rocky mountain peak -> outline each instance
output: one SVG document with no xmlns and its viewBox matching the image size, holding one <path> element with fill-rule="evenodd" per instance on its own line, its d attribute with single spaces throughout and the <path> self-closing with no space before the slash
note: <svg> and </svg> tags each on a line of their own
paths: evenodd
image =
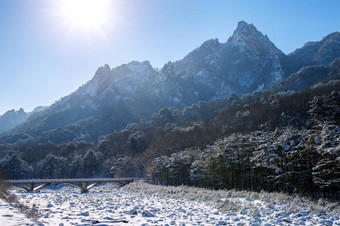
<svg viewBox="0 0 340 226">
<path fill-rule="evenodd" d="M 276 47 L 274 43 L 271 42 L 267 36 L 258 31 L 254 25 L 241 21 L 231 37 L 228 40 L 225 46 L 228 48 L 236 48 L 240 53 L 242 52 L 252 58 L 260 58 L 264 56 L 275 58 L 279 58 L 284 55 L 281 50 Z"/>
<path fill-rule="evenodd" d="M 96 75 L 106 74 L 110 72 L 111 70 L 110 66 L 107 64 L 106 64 L 103 66 L 98 68 L 95 74 Z"/>
<path fill-rule="evenodd" d="M 228 39 L 228 43 L 238 44 L 246 42 L 249 40 L 261 40 L 268 41 L 270 42 L 267 36 L 263 35 L 260 31 L 259 32 L 253 24 L 249 24 L 243 21 L 239 21 L 238 25 L 232 36 Z"/>
<path fill-rule="evenodd" d="M 240 32 L 253 31 L 257 32 L 257 31 L 256 27 L 252 24 L 250 24 L 244 21 L 239 21 L 238 24 L 236 31 Z"/>
<path fill-rule="evenodd" d="M 0 133 L 11 129 L 25 121 L 28 117 L 28 114 L 21 108 L 17 111 L 13 109 L 9 111 L 2 115 L 0 115 Z"/>
</svg>

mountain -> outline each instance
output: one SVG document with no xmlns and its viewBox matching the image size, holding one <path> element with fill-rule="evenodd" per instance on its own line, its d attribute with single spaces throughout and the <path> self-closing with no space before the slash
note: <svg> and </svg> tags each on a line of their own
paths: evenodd
<svg viewBox="0 0 340 226">
<path fill-rule="evenodd" d="M 20 110 L 16 111 L 14 109 L 6 112 L 6 113 L 0 116 L 0 134 L 14 128 L 15 127 L 27 120 L 28 116 L 28 114 L 21 108 Z"/>
<path fill-rule="evenodd" d="M 16 111 L 13 109 L 0 116 L 0 134 L 8 131 L 25 122 L 29 117 L 30 116 L 41 111 L 42 111 L 48 107 L 42 106 L 38 106 L 31 112 L 25 112 L 22 108 L 17 111 Z"/>
<path fill-rule="evenodd" d="M 221 43 L 216 39 L 212 39 L 205 42 L 182 59 L 175 62 L 169 62 L 159 71 L 153 68 L 149 62 L 131 62 L 112 69 L 107 65 L 99 68 L 92 79 L 70 95 L 62 98 L 44 110 L 31 115 L 24 123 L 16 127 L 0 138 L 0 143 L 30 142 L 39 143 L 64 143 L 76 141 L 96 142 L 99 137 L 123 129 L 127 124 L 137 122 L 150 116 L 165 107 L 172 107 L 180 109 L 202 101 L 224 99 L 227 94 L 233 93 L 240 95 L 265 90 L 272 92 L 283 90 L 300 90 L 328 78 L 333 78 L 334 70 L 330 65 L 334 59 L 340 56 L 340 36 L 338 31 L 327 36 L 319 42 L 308 43 L 287 56 L 273 44 L 267 36 L 258 31 L 254 25 L 241 21 L 232 35 L 225 43 Z"/>
<path fill-rule="evenodd" d="M 134 61 L 112 69 L 107 65 L 99 68 L 92 79 L 73 93 L 61 99 L 46 109 L 36 114 L 32 115 L 26 123 L 13 130 L 14 132 L 23 131 L 34 136 L 44 132 L 47 140 L 40 141 L 45 142 L 51 137 L 46 134 L 60 132 L 60 128 L 66 127 L 67 131 L 63 131 L 65 135 L 57 139 L 65 139 L 65 141 L 78 140 L 94 141 L 99 136 L 108 133 L 113 132 L 113 129 L 119 129 L 123 128 L 129 123 L 138 121 L 149 116 L 160 109 L 159 104 L 151 99 L 146 93 L 150 83 L 157 75 L 156 70 L 152 67 L 148 61 L 142 62 L 136 62 Z M 55 140 L 59 136 L 55 135 Z"/>
<path fill-rule="evenodd" d="M 170 62 L 164 66 L 160 74 L 156 79 L 153 85 L 154 93 L 162 99 L 162 102 L 168 102 L 170 106 L 181 107 L 187 106 L 202 100 L 212 100 L 224 98 L 227 93 L 235 93 L 240 95 L 262 89 L 273 85 L 283 77 L 284 72 L 282 68 L 281 63 L 285 56 L 268 38 L 260 32 L 251 24 L 241 21 L 233 34 L 226 43 L 221 43 L 216 39 L 208 40 L 181 60 L 173 63 Z"/>
<path fill-rule="evenodd" d="M 326 83 L 331 80 L 335 80 L 340 79 L 340 57 L 338 57 L 329 65 L 310 65 L 303 67 L 297 72 L 292 74 L 287 78 L 280 81 L 268 89 L 271 93 L 275 93 L 283 91 L 293 90 L 296 91 L 301 90 L 306 87 L 310 87 L 319 83 Z"/>
<path fill-rule="evenodd" d="M 288 68 L 286 69 L 288 74 L 294 73 L 303 67 L 309 65 L 330 65 L 335 58 L 340 56 L 340 32 L 335 32 L 328 35 L 320 41 L 314 42 L 309 42 L 305 44 L 302 48 L 297 49 L 293 52 L 287 55 L 287 60 L 286 64 Z"/>
</svg>

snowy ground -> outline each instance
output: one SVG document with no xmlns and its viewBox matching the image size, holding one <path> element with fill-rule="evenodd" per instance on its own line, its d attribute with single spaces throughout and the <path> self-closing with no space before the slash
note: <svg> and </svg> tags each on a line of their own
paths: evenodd
<svg viewBox="0 0 340 226">
<path fill-rule="evenodd" d="M 227 191 L 212 191 L 204 189 L 192 188 L 182 186 L 178 187 L 164 187 L 151 185 L 140 182 L 136 182 L 119 189 L 112 184 L 106 184 L 92 188 L 89 193 L 81 194 L 78 189 L 68 186 L 51 187 L 38 192 L 29 193 L 15 190 L 15 193 L 23 204 L 30 206 L 34 205 L 39 209 L 40 219 L 33 221 L 4 202 L 0 201 L 0 225 L 83 225 L 184 225 L 275 225 L 285 225 L 289 224 L 302 225 L 340 225 L 340 210 L 339 203 L 332 203 L 322 200 L 315 202 L 303 198 L 290 196 L 277 193 L 262 193 Z"/>
<path fill-rule="evenodd" d="M 28 218 L 17 209 L 13 207 L 9 204 L 0 199 L 0 225 L 12 226 L 17 225 L 31 225 L 35 223 L 33 220 L 31 220 Z"/>
</svg>

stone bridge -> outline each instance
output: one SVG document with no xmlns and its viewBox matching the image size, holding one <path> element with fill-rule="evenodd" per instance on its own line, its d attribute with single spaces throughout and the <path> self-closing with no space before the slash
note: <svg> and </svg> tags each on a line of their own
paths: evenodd
<svg viewBox="0 0 340 226">
<path fill-rule="evenodd" d="M 123 185 L 125 185 L 138 179 L 134 178 L 78 178 L 76 179 L 33 179 L 11 180 L 4 181 L 8 184 L 14 185 L 23 189 L 27 191 L 37 191 L 51 184 L 68 184 L 75 187 L 80 188 L 81 193 L 85 193 L 87 192 L 93 187 L 101 183 L 110 183 L 108 182 L 117 183 Z M 24 185 L 29 185 L 27 186 Z M 36 187 L 34 186 L 37 185 Z"/>
</svg>

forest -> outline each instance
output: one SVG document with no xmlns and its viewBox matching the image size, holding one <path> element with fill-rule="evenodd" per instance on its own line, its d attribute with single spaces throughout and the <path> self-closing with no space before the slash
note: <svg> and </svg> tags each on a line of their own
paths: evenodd
<svg viewBox="0 0 340 226">
<path fill-rule="evenodd" d="M 244 95 L 240 97 L 234 94 L 227 95 L 225 99 L 199 103 L 183 109 L 164 108 L 147 119 L 142 120 L 138 123 L 130 124 L 123 130 L 100 137 L 97 142 L 83 142 L 55 143 L 53 136 L 48 143 L 41 143 L 31 139 L 13 144 L 2 142 L 0 149 L 3 156 L 0 161 L 0 168 L 5 176 L 12 179 L 31 178 L 105 177 L 144 177 L 156 184 L 169 185 L 188 185 L 218 189 L 231 189 L 259 191 L 279 191 L 320 195 L 339 198 L 340 182 L 340 80 L 334 80 L 324 84 L 320 84 L 298 92 L 290 91 L 272 94 L 264 91 Z M 67 132 L 59 129 L 62 136 L 67 136 Z M 6 138 L 16 140 L 14 136 Z"/>
</svg>

